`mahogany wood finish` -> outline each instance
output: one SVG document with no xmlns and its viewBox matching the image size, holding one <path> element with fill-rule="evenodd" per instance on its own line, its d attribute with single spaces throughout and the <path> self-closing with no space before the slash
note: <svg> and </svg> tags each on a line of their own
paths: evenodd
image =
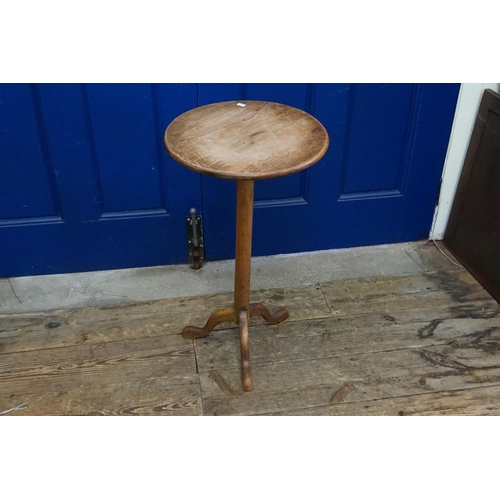
<svg viewBox="0 0 500 500">
<path fill-rule="evenodd" d="M 244 391 L 248 392 L 252 391 L 253 385 L 251 371 L 249 352 L 248 318 L 248 311 L 242 308 L 238 313 L 238 320 L 240 336 L 241 367 L 242 371 L 242 382 Z"/>
<path fill-rule="evenodd" d="M 251 303 L 250 306 L 250 317 L 259 316 L 263 317 L 267 322 L 277 323 L 280 324 L 284 322 L 290 316 L 287 310 L 283 308 L 280 309 L 273 314 L 269 310 L 263 303 Z"/>
<path fill-rule="evenodd" d="M 249 310 L 250 290 L 251 262 L 252 228 L 254 189 L 254 180 L 237 180 L 237 206 L 236 229 L 235 281 L 234 296 L 234 306 L 236 310 L 243 308 Z"/>
<path fill-rule="evenodd" d="M 219 324 L 225 322 L 231 322 L 238 325 L 238 315 L 237 310 L 233 307 L 229 307 L 213 312 L 210 316 L 205 326 L 201 328 L 192 326 L 186 326 L 181 333 L 184 338 L 189 339 L 194 339 L 206 337 Z M 289 316 L 288 310 L 282 308 L 280 309 L 273 314 L 269 310 L 263 303 L 251 303 L 249 307 L 249 317 L 260 316 L 264 318 L 267 322 L 280 324 L 287 320 Z"/>
<path fill-rule="evenodd" d="M 306 112 L 281 104 L 269 102 L 244 100 L 222 102 L 199 107 L 177 117 L 166 129 L 164 138 L 165 146 L 172 158 L 182 165 L 200 173 L 228 179 L 266 179 L 292 174 L 311 166 L 322 158 L 328 147 L 328 134 L 320 122 Z"/>
<path fill-rule="evenodd" d="M 180 164 L 197 172 L 222 178 L 237 180 L 237 208 L 234 307 L 218 310 L 212 314 L 203 328 L 188 326 L 181 332 L 185 338 L 194 339 L 207 336 L 217 324 L 228 321 L 238 324 L 240 335 L 242 382 L 244 391 L 251 391 L 253 387 L 250 368 L 248 323 L 252 316 L 260 315 L 268 322 L 283 323 L 289 315 L 285 308 L 273 315 L 263 303 L 250 304 L 250 289 L 254 180 L 272 178 L 291 174 L 311 166 L 322 158 L 328 147 L 328 134 L 320 122 L 306 112 L 282 104 L 259 101 L 227 101 L 200 107 L 187 112 L 176 118 L 165 131 L 164 142 L 168 153 Z"/>
<path fill-rule="evenodd" d="M 184 338 L 189 339 L 193 339 L 205 337 L 219 324 L 223 322 L 230 322 L 237 323 L 237 317 L 235 309 L 232 307 L 219 310 L 212 313 L 204 327 L 200 328 L 192 326 L 186 326 L 181 333 Z"/>
</svg>

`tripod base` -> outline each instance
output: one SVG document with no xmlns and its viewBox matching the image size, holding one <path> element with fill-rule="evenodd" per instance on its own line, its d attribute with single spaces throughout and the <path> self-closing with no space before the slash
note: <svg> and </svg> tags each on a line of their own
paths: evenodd
<svg viewBox="0 0 500 500">
<path fill-rule="evenodd" d="M 217 325 L 223 322 L 231 322 L 239 325 L 241 357 L 242 379 L 244 391 L 249 392 L 253 389 L 249 355 L 249 341 L 248 328 L 249 318 L 256 316 L 261 316 L 268 322 L 282 324 L 289 316 L 287 309 L 280 309 L 273 315 L 263 303 L 251 303 L 249 306 L 249 311 L 243 308 L 237 311 L 234 307 L 225 308 L 212 313 L 204 327 L 186 326 L 181 333 L 184 338 L 189 339 L 194 339 L 206 337 Z"/>
</svg>

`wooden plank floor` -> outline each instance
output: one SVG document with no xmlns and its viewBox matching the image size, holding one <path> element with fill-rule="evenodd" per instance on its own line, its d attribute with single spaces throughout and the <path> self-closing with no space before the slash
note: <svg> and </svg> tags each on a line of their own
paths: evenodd
<svg viewBox="0 0 500 500">
<path fill-rule="evenodd" d="M 221 324 L 208 338 L 188 341 L 178 334 L 186 324 L 203 325 L 211 311 L 231 304 L 232 294 L 172 299 L 128 305 L 0 316 L 0 412 L 7 416 L 34 415 L 431 415 L 500 415 L 500 305 L 464 270 L 453 265 L 430 242 L 416 245 L 423 272 L 398 276 L 354 279 L 300 287 L 253 292 L 252 300 L 267 302 L 271 309 L 286 306 L 291 318 L 282 325 L 270 325 L 261 320 L 251 322 L 250 345 L 255 391 L 245 394 L 241 388 L 238 331 L 230 324 Z"/>
</svg>

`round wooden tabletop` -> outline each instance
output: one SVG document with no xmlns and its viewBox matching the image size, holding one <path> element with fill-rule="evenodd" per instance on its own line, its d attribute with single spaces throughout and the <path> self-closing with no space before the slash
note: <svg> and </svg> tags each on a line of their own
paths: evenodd
<svg viewBox="0 0 500 500">
<path fill-rule="evenodd" d="M 326 152 L 329 142 L 327 132 L 320 122 L 304 111 L 282 104 L 260 101 L 244 100 L 222 102 L 199 107 L 178 116 L 166 129 L 164 137 L 165 147 L 173 159 L 182 165 L 200 173 L 228 179 L 264 179 L 288 175 L 304 169 L 319 161 Z"/>
</svg>

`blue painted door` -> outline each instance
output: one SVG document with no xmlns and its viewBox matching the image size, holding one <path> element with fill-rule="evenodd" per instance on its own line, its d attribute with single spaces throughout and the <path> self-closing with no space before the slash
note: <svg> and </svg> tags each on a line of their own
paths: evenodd
<svg viewBox="0 0 500 500">
<path fill-rule="evenodd" d="M 459 85 L 238 84 L 98 85 L 19 85 L 0 85 L 0 277 L 138 267 L 186 262 L 185 217 L 193 206 L 204 213 L 207 259 L 231 258 L 234 254 L 235 182 L 200 176 L 176 164 L 164 151 L 162 134 L 172 119 L 189 109 L 216 101 L 236 99 L 259 99 L 285 103 L 309 111 L 325 125 L 330 136 L 330 147 L 322 161 L 307 170 L 285 178 L 257 182 L 254 218 L 254 256 L 424 239 L 429 232 Z"/>
<path fill-rule="evenodd" d="M 246 84 L 206 84 L 198 86 L 198 105 L 224 100 L 253 99 L 281 102 L 305 110 L 320 120 L 327 129 L 330 139 L 329 150 L 319 163 L 304 171 L 288 177 L 256 182 L 254 221 L 253 255 L 265 255 L 408 241 L 428 237 L 459 88 L 458 84 L 437 85 L 431 84 Z M 207 257 L 211 260 L 234 257 L 235 195 L 235 182 L 202 176 L 202 184 Z"/>
<path fill-rule="evenodd" d="M 0 86 L 0 277 L 57 273 L 158 265 L 186 261 L 185 218 L 191 206 L 201 207 L 200 176 L 185 169 L 168 158 L 163 146 L 163 132 L 170 121 L 183 112 L 196 106 L 196 85 L 129 85 L 17 84 Z"/>
</svg>

